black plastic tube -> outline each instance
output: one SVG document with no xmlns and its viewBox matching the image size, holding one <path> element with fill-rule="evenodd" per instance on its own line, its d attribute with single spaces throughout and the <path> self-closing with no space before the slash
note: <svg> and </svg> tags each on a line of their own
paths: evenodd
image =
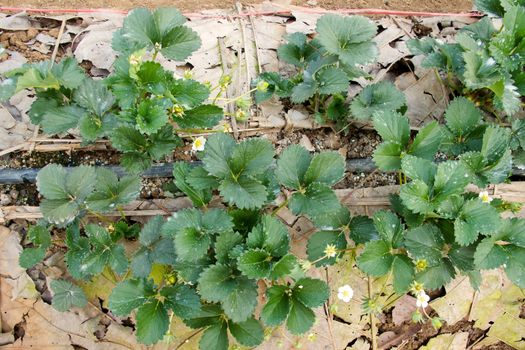
<svg viewBox="0 0 525 350">
<path fill-rule="evenodd" d="M 0 185 L 30 183 L 36 182 L 36 177 L 40 168 L 22 168 L 18 169 L 2 168 L 0 171 Z M 349 159 L 346 163 L 346 169 L 348 172 L 369 173 L 375 170 L 376 166 L 371 158 L 365 158 L 363 159 Z M 144 178 L 172 177 L 173 163 L 164 163 L 153 166 L 141 175 Z M 121 166 L 103 166 L 106 168 L 113 170 L 120 176 L 121 176 L 127 173 Z M 513 176 L 525 176 L 525 170 L 516 168 L 513 168 Z M 193 164 L 200 164 L 200 162 L 193 162 Z"/>
</svg>

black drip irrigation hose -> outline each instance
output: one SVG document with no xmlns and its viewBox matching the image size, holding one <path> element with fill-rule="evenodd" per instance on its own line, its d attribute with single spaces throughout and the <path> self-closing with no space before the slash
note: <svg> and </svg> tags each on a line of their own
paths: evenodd
<svg viewBox="0 0 525 350">
<path fill-rule="evenodd" d="M 27 183 L 35 183 L 40 168 L 22 168 L 18 169 L 2 168 L 0 171 L 0 185 L 18 184 Z M 350 159 L 346 161 L 346 172 L 366 173 L 370 173 L 377 169 L 374 162 L 371 158 L 364 158 L 362 159 Z M 161 164 L 155 165 L 141 174 L 143 178 L 173 177 L 173 163 L 165 163 Z M 126 175 L 125 169 L 119 166 L 101 166 L 116 172 L 118 176 Z M 525 176 L 525 169 L 513 168 L 512 176 Z M 198 165 L 202 163 L 196 160 L 196 162 L 192 162 L 192 164 Z M 70 167 L 66 169 L 72 169 L 75 167 Z"/>
</svg>

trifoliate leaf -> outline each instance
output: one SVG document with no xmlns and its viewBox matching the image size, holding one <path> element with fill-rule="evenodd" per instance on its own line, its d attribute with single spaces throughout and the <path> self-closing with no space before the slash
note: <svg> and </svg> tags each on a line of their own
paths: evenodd
<svg viewBox="0 0 525 350">
<path fill-rule="evenodd" d="M 268 194 L 264 185 L 250 177 L 242 176 L 237 179 L 225 179 L 219 187 L 220 194 L 222 195 L 227 202 L 235 205 L 241 209 L 253 209 L 262 207 L 267 198 Z"/>
<path fill-rule="evenodd" d="M 32 244 L 33 242 L 33 247 L 29 248 L 24 248 L 19 257 L 19 263 L 21 267 L 27 269 L 32 267 L 44 259 L 47 249 L 51 244 L 51 236 L 49 231 L 47 227 L 37 225 L 30 227 L 27 233 L 27 238 Z"/>
<path fill-rule="evenodd" d="M 180 117 L 174 115 L 172 116 L 173 120 L 177 123 L 180 128 L 189 128 L 187 129 L 195 128 L 202 129 L 207 128 L 211 128 L 218 124 L 223 118 L 223 109 L 217 106 L 213 105 L 201 105 L 192 109 L 184 111 L 184 115 Z"/>
<path fill-rule="evenodd" d="M 415 276 L 415 272 L 414 263 L 405 255 L 398 254 L 394 256 L 392 266 L 393 280 L 393 284 L 394 290 L 397 294 L 401 295 L 407 292 L 411 284 L 414 280 Z"/>
<path fill-rule="evenodd" d="M 60 85 L 69 89 L 74 89 L 80 86 L 86 76 L 83 70 L 79 65 L 77 61 L 74 57 L 66 57 L 57 64 L 53 65 L 51 69 L 51 74 L 56 78 Z"/>
<path fill-rule="evenodd" d="M 138 341 L 146 345 L 154 344 L 163 338 L 169 327 L 169 319 L 167 311 L 163 303 L 158 300 L 152 300 L 139 307 L 136 314 L 136 328 L 137 326 L 136 334 Z"/>
<path fill-rule="evenodd" d="M 465 51 L 463 55 L 465 70 L 463 76 L 466 86 L 471 89 L 477 89 L 490 87 L 503 80 L 498 66 L 495 60 L 491 57 L 489 57 L 485 54 L 478 51 Z"/>
<path fill-rule="evenodd" d="M 434 157 L 441 143 L 443 137 L 443 133 L 439 124 L 435 120 L 425 126 L 419 131 L 412 144 L 410 148 L 408 153 L 415 156 L 426 159 L 433 160 Z"/>
<path fill-rule="evenodd" d="M 307 186 L 313 183 L 318 183 L 325 184 L 329 186 L 333 185 L 340 181 L 343 178 L 345 170 L 345 163 L 343 158 L 337 151 L 325 151 L 317 154 L 313 157 L 307 170 L 304 176 L 304 182 Z"/>
<path fill-rule="evenodd" d="M 322 258 L 326 255 L 325 250 L 328 245 L 334 245 L 338 251 L 343 251 L 347 246 L 347 242 L 345 237 L 343 233 L 335 231 L 320 231 L 312 235 L 308 241 L 307 245 L 307 249 L 308 259 L 311 261 L 316 261 L 315 265 L 318 267 L 320 266 L 331 265 L 335 263 L 337 258 L 342 255 L 342 252 L 337 254 L 335 257 L 328 257 Z"/>
<path fill-rule="evenodd" d="M 378 168 L 384 171 L 390 171 L 397 170 L 401 168 L 401 155 L 403 151 L 403 146 L 396 142 L 382 142 L 376 149 L 373 154 L 373 159 Z"/>
<path fill-rule="evenodd" d="M 369 120 L 378 112 L 386 114 L 390 116 L 390 112 L 396 111 L 407 103 L 404 94 L 395 87 L 391 82 L 386 81 L 382 81 L 377 83 L 366 86 L 352 101 L 350 108 L 351 113 L 356 119 L 363 120 Z M 397 130 L 397 136 L 400 131 L 404 132 L 404 128 L 403 130 Z M 398 135 L 397 139 L 401 138 Z M 386 141 L 386 138 L 382 136 Z"/>
<path fill-rule="evenodd" d="M 338 55 L 341 61 L 348 65 L 360 65 L 370 63 L 377 57 L 378 49 L 375 43 L 371 40 L 375 35 L 377 31 L 376 25 L 367 18 L 360 16 L 343 17 L 335 14 L 327 14 L 318 19 L 316 29 L 318 36 L 317 38 L 322 46 L 330 53 Z"/>
<path fill-rule="evenodd" d="M 197 33 L 190 29 L 184 26 L 185 19 L 176 8 L 159 8 L 152 12 L 144 8 L 138 8 L 129 13 L 124 22 L 121 34 L 124 39 L 136 48 L 159 49 L 166 58 L 178 61 L 182 61 L 201 46 L 201 42 Z"/>
<path fill-rule="evenodd" d="M 441 250 L 444 242 L 442 234 L 438 227 L 431 224 L 423 224 L 425 225 L 409 230 L 405 236 L 405 245 L 413 258 L 418 259 L 426 259 L 430 265 L 438 264 L 442 255 Z"/>
<path fill-rule="evenodd" d="M 191 185 L 189 179 L 191 177 L 190 173 L 192 172 L 190 165 L 184 162 L 176 162 L 174 165 L 173 176 L 174 174 L 174 182 L 178 189 L 185 193 L 191 200 L 196 207 L 201 207 L 207 204 L 211 199 L 211 191 L 195 188 L 193 185 L 196 179 L 193 179 Z"/>
<path fill-rule="evenodd" d="M 85 295 L 81 288 L 65 280 L 52 280 L 50 284 L 51 289 L 53 293 L 52 306 L 57 310 L 63 312 L 70 310 L 71 307 L 83 307 L 87 304 L 87 300 Z"/>
<path fill-rule="evenodd" d="M 182 144 L 181 140 L 176 134 L 173 129 L 172 125 L 168 124 L 162 127 L 154 134 L 150 135 L 149 140 L 150 144 L 147 150 L 150 157 L 154 159 L 159 160 L 163 157 L 172 153 L 174 149 Z"/>
<path fill-rule="evenodd" d="M 287 328 L 292 334 L 297 335 L 302 334 L 308 331 L 313 325 L 315 321 L 315 315 L 313 311 L 295 298 L 291 298 L 291 305 L 288 318 L 286 324 Z"/>
<path fill-rule="evenodd" d="M 402 185 L 400 189 L 399 197 L 400 197 L 404 206 L 414 213 L 423 214 L 429 213 L 434 211 L 435 205 L 431 199 L 429 198 L 430 194 L 430 189 L 427 184 L 420 180 L 414 180 L 407 184 Z"/>
<path fill-rule="evenodd" d="M 293 65 L 297 67 L 305 67 L 307 63 L 315 56 L 319 54 L 317 52 L 313 44 L 307 43 L 307 36 L 303 33 L 296 32 L 296 33 L 289 34 L 286 38 L 288 41 L 288 43 L 282 45 L 277 49 L 278 56 L 280 60 Z"/>
<path fill-rule="evenodd" d="M 83 270 L 89 274 L 96 274 L 101 273 L 105 266 L 109 265 L 113 270 L 119 274 L 126 272 L 128 263 L 128 260 L 125 254 L 124 248 L 122 245 L 114 243 L 109 234 L 103 227 L 93 224 L 89 224 L 85 226 L 85 231 L 89 239 L 92 248 L 85 258 L 81 267 L 81 270 Z"/>
<path fill-rule="evenodd" d="M 262 343 L 264 339 L 264 333 L 263 329 L 261 325 L 258 321 L 253 318 L 249 318 L 249 319 L 243 322 L 237 323 L 232 322 L 228 322 L 228 326 L 231 334 L 236 339 L 239 344 L 249 347 L 253 347 L 258 345 Z"/>
<path fill-rule="evenodd" d="M 357 257 L 357 263 L 360 269 L 371 276 L 381 276 L 387 273 L 390 269 L 392 265 L 394 257 L 390 252 L 390 244 L 382 240 L 378 240 L 376 241 L 371 241 L 365 244 L 365 248 L 361 254 Z"/>
<path fill-rule="evenodd" d="M 142 305 L 154 295 L 154 291 L 150 283 L 142 279 L 128 279 L 117 284 L 113 289 L 109 299 L 109 308 L 116 316 L 127 316 L 135 309 Z"/>
<path fill-rule="evenodd" d="M 312 308 L 318 307 L 324 304 L 324 302 L 328 299 L 329 295 L 329 289 L 327 285 L 324 281 L 318 279 L 308 278 L 303 278 L 296 281 L 295 285 L 292 291 L 292 298 L 296 299 L 306 306 Z"/>
<path fill-rule="evenodd" d="M 255 91 L 255 102 L 258 104 L 263 102 L 271 98 L 274 94 L 279 97 L 291 97 L 292 91 L 294 84 L 291 80 L 281 77 L 278 73 L 274 72 L 264 72 L 259 75 L 251 84 L 255 87 L 260 83 L 264 81 L 269 84 L 265 91 L 259 90 Z"/>
</svg>

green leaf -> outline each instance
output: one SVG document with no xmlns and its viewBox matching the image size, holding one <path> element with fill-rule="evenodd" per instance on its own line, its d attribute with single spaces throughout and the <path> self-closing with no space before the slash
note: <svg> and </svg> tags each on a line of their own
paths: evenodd
<svg viewBox="0 0 525 350">
<path fill-rule="evenodd" d="M 238 268 L 243 274 L 249 278 L 258 279 L 264 279 L 269 275 L 271 267 L 271 262 L 272 256 L 267 252 L 263 250 L 259 249 L 252 249 L 243 253 L 240 257 L 238 261 Z"/>
<path fill-rule="evenodd" d="M 174 97 L 178 104 L 182 105 L 188 108 L 196 108 L 208 99 L 210 93 L 210 89 L 205 85 L 198 82 L 194 80 L 188 79 L 175 79 L 170 86 L 170 92 Z"/>
<path fill-rule="evenodd" d="M 143 100 L 139 105 L 137 110 L 137 114 L 136 118 L 137 126 L 136 126 L 139 131 L 148 135 L 152 134 L 160 130 L 168 121 L 168 115 L 166 109 L 161 100 Z"/>
<path fill-rule="evenodd" d="M 47 134 L 52 135 L 57 134 L 68 131 L 72 129 L 76 128 L 79 122 L 85 114 L 85 110 L 76 106 L 59 106 L 54 108 L 50 108 L 43 114 L 41 123 L 43 131 Z"/>
<path fill-rule="evenodd" d="M 307 36 L 303 33 L 296 32 L 296 33 L 289 34 L 286 38 L 289 42 L 280 46 L 277 51 L 280 60 L 298 67 L 304 67 L 317 53 L 314 46 L 307 42 Z"/>
<path fill-rule="evenodd" d="M 520 288 L 525 288 L 525 248 L 517 247 L 509 247 L 509 258 L 506 264 L 505 271 L 509 279 Z"/>
<path fill-rule="evenodd" d="M 208 172 L 210 174 L 217 177 L 222 178 L 228 177 L 231 173 L 230 164 L 229 166 L 228 160 L 236 145 L 232 137 L 223 133 L 218 133 L 208 137 L 205 149 L 203 153 L 203 159 L 204 167 Z"/>
<path fill-rule="evenodd" d="M 474 254 L 477 247 L 475 245 L 471 245 L 465 247 L 453 246 L 449 252 L 448 257 L 455 267 L 456 267 L 463 272 L 473 271 L 475 269 L 474 258 Z"/>
<path fill-rule="evenodd" d="M 229 322 L 228 325 L 230 332 L 235 339 L 242 345 L 249 347 L 253 347 L 258 345 L 262 343 L 264 339 L 264 331 L 262 327 L 258 321 L 253 318 L 249 318 L 248 320 L 240 323 Z"/>
<path fill-rule="evenodd" d="M 467 135 L 475 129 L 481 120 L 481 114 L 473 102 L 463 97 L 457 97 L 448 106 L 445 114 L 445 118 L 447 126 L 456 136 L 460 136 Z"/>
<path fill-rule="evenodd" d="M 315 182 L 330 186 L 335 184 L 343 178 L 345 170 L 345 162 L 342 156 L 337 151 L 324 151 L 324 152 L 316 154 L 312 159 L 310 164 L 304 176 L 304 184 L 309 185 Z"/>
<path fill-rule="evenodd" d="M 7 78 L 0 81 L 0 102 L 6 102 L 15 94 L 17 85 L 17 79 L 15 78 Z"/>
<path fill-rule="evenodd" d="M 489 237 L 482 240 L 478 245 L 474 254 L 474 261 L 476 268 L 483 269 L 493 269 L 498 267 L 502 265 L 507 262 L 509 256 L 508 255 L 507 249 L 503 246 L 495 244 L 495 240 Z"/>
<path fill-rule="evenodd" d="M 173 311 L 173 313 L 182 319 L 189 319 L 198 316 L 201 310 L 201 304 L 200 299 L 195 290 L 188 285 L 180 284 L 175 285 L 162 288 L 160 294 L 165 297 L 165 306 Z"/>
<path fill-rule="evenodd" d="M 136 335 L 138 340 L 145 345 L 151 345 L 161 340 L 169 329 L 169 319 L 167 311 L 163 303 L 157 300 L 152 300 L 139 307 L 136 314 L 136 328 L 137 326 Z"/>
<path fill-rule="evenodd" d="M 255 175 L 264 173 L 273 161 L 274 149 L 270 141 L 262 138 L 252 138 L 250 139 L 246 139 L 237 144 L 231 155 L 230 167 L 236 176 L 242 175 Z"/>
<path fill-rule="evenodd" d="M 373 159 L 375 163 L 380 170 L 387 171 L 391 171 L 400 169 L 401 165 L 401 155 L 403 151 L 403 146 L 396 142 L 382 142 L 376 149 L 373 154 Z"/>
<path fill-rule="evenodd" d="M 292 195 L 289 207 L 292 212 L 296 215 L 300 214 L 304 214 L 310 217 L 315 217 L 327 214 L 338 210 L 340 206 L 339 200 L 332 189 L 326 185 L 318 183 L 313 183 L 307 187 L 304 194 L 296 192 Z"/>
<path fill-rule="evenodd" d="M 266 200 L 268 195 L 266 191 L 266 187 L 259 182 L 249 177 L 241 176 L 238 180 L 229 179 L 225 179 L 219 187 L 220 194 L 223 196 L 226 201 L 235 205 L 241 209 L 253 209 L 262 207 Z"/>
<path fill-rule="evenodd" d="M 304 305 L 311 308 L 319 307 L 325 303 L 329 296 L 329 289 L 327 285 L 324 281 L 318 279 L 308 278 L 303 278 L 296 281 L 295 285 L 292 292 L 292 298 L 293 298 L 299 301 Z"/>
<path fill-rule="evenodd" d="M 294 270 L 297 266 L 297 259 L 293 254 L 288 254 L 283 256 L 280 260 L 274 263 L 272 267 L 272 271 L 270 272 L 269 279 L 276 280 L 285 276 L 286 275 L 290 274 L 292 270 Z"/>
<path fill-rule="evenodd" d="M 296 104 L 300 104 L 306 101 L 312 97 L 315 93 L 317 89 L 317 83 L 313 80 L 306 80 L 293 87 L 291 97 L 291 101 Z"/>
<path fill-rule="evenodd" d="M 395 118 L 391 112 L 397 111 L 406 104 L 406 99 L 403 93 L 396 88 L 393 83 L 386 81 L 383 81 L 368 85 L 353 99 L 350 105 L 350 110 L 353 117 L 359 120 L 370 120 L 376 113 L 380 114 L 385 114 L 394 119 L 404 119 L 402 118 Z M 396 130 L 397 139 L 400 140 L 399 131 L 404 132 L 404 126 L 402 131 L 401 129 Z M 380 133 L 374 121 L 374 126 L 376 129 Z M 408 140 L 409 132 L 407 132 L 407 142 Z M 384 119 L 383 122 L 391 123 Z M 387 139 L 383 136 L 382 136 L 385 140 Z"/>
<path fill-rule="evenodd" d="M 101 81 L 96 81 L 92 79 L 85 79 L 75 92 L 73 98 L 76 103 L 98 117 L 102 117 L 111 109 L 115 102 L 115 98 L 112 94 Z"/>
<path fill-rule="evenodd" d="M 113 289 L 109 298 L 109 308 L 116 316 L 127 316 L 135 309 L 142 305 L 154 295 L 153 287 L 142 279 L 128 279 L 117 284 Z"/>
<path fill-rule="evenodd" d="M 291 145 L 282 151 L 277 161 L 276 175 L 280 183 L 289 188 L 296 190 L 300 189 L 302 184 L 304 183 L 304 177 L 309 166 L 312 158 L 309 152 L 303 147 L 299 145 Z"/>
<path fill-rule="evenodd" d="M 173 172 L 175 185 L 188 196 L 196 207 L 202 207 L 206 205 L 211 199 L 211 191 L 204 190 L 202 189 L 198 189 L 193 186 L 194 180 L 191 184 L 189 180 L 192 169 L 189 164 L 179 161 L 174 164 L 174 168 Z"/>
<path fill-rule="evenodd" d="M 87 304 L 87 300 L 85 295 L 81 288 L 65 280 L 52 280 L 50 284 L 51 289 L 53 293 L 52 306 L 57 310 L 63 312 L 70 310 L 71 307 L 83 307 Z"/>
<path fill-rule="evenodd" d="M 87 205 L 92 211 L 102 212 L 114 209 L 118 206 L 126 204 L 137 198 L 141 189 L 141 182 L 139 177 L 135 176 L 128 176 L 118 179 L 116 174 L 112 170 L 101 168 L 96 168 L 96 176 L 95 191 L 87 199 Z"/>
<path fill-rule="evenodd" d="M 395 248 L 399 248 L 403 235 L 404 227 L 397 216 L 393 213 L 389 211 L 381 210 L 374 213 L 373 218 L 374 224 L 377 231 L 382 240 L 389 242 Z"/>
<path fill-rule="evenodd" d="M 345 72 L 341 69 L 333 67 L 327 67 L 317 72 L 315 78 L 318 83 L 319 92 L 320 94 L 329 95 L 342 92 L 347 92 L 349 85 L 349 79 Z"/>
<path fill-rule="evenodd" d="M 396 143 L 402 146 L 407 145 L 410 137 L 410 128 L 408 118 L 401 114 L 393 112 L 381 111 L 376 111 L 373 116 L 373 123 L 374 127 L 383 140 L 383 141 Z"/>
<path fill-rule="evenodd" d="M 425 288 L 430 289 L 436 289 L 440 288 L 445 285 L 453 279 L 456 274 L 454 267 L 448 259 L 443 259 L 435 266 L 431 266 L 416 275 L 416 280 L 424 284 Z"/>
<path fill-rule="evenodd" d="M 167 124 L 158 131 L 150 136 L 150 144 L 147 151 L 150 157 L 154 159 L 159 160 L 163 157 L 172 153 L 174 148 L 182 145 L 181 140 L 174 132 L 173 127 L 169 124 Z"/>
<path fill-rule="evenodd" d="M 199 293 L 204 300 L 211 302 L 217 302 L 225 300 L 236 287 L 236 279 L 232 278 L 230 268 L 224 265 L 217 264 L 209 267 L 202 272 L 199 279 Z"/>
<path fill-rule="evenodd" d="M 268 326 L 276 326 L 284 322 L 288 316 L 291 308 L 291 302 L 290 297 L 287 293 L 288 287 L 280 285 L 274 285 L 267 290 L 267 302 L 263 308 L 261 314 L 261 318 L 264 323 Z"/>
<path fill-rule="evenodd" d="M 67 57 L 51 67 L 51 73 L 58 81 L 60 85 L 69 89 L 75 89 L 80 86 L 85 78 L 85 74 L 83 69 L 79 65 L 77 61 L 74 57 Z"/>
<path fill-rule="evenodd" d="M 382 240 L 375 241 L 372 241 L 365 244 L 365 248 L 361 254 L 357 257 L 357 263 L 360 269 L 371 276 L 381 276 L 387 273 L 390 269 L 392 265 L 394 257 L 390 252 L 391 247 L 388 243 Z"/>
<path fill-rule="evenodd" d="M 27 239 L 33 243 L 33 247 L 29 248 L 24 248 L 19 257 L 19 263 L 21 267 L 27 269 L 32 267 L 44 259 L 47 249 L 51 244 L 51 236 L 49 231 L 46 227 L 37 225 L 30 227 L 27 233 Z"/>
<path fill-rule="evenodd" d="M 487 163 L 491 164 L 496 163 L 500 159 L 501 159 L 507 150 L 509 145 L 510 137 L 509 130 L 495 126 L 488 126 L 483 137 L 483 142 L 481 152 Z"/>
<path fill-rule="evenodd" d="M 328 245 L 333 245 L 339 250 L 344 250 L 347 246 L 347 242 L 345 237 L 343 233 L 334 231 L 320 231 L 312 235 L 308 241 L 307 245 L 307 249 L 308 259 L 311 261 L 316 261 L 315 265 L 318 267 L 328 265 L 333 265 L 336 261 L 343 253 L 340 253 L 335 257 L 328 258 L 328 257 L 323 258 L 325 255 L 324 251 Z"/>
<path fill-rule="evenodd" d="M 397 294 L 401 295 L 405 294 L 408 290 L 415 277 L 415 270 L 413 262 L 407 256 L 398 254 L 394 256 L 392 264 L 393 280 L 393 284 L 394 290 Z"/>
<path fill-rule="evenodd" d="M 438 264 L 441 259 L 442 254 L 441 250 L 444 243 L 442 234 L 438 227 L 431 224 L 425 224 L 421 226 L 407 231 L 405 238 L 405 246 L 414 259 L 426 259 L 430 265 Z"/>
<path fill-rule="evenodd" d="M 401 168 L 405 175 L 414 180 L 419 180 L 423 182 L 428 185 L 432 185 L 437 171 L 437 167 L 435 163 L 429 160 L 420 158 L 413 156 L 409 155 L 405 155 L 401 162 Z"/>
<path fill-rule="evenodd" d="M 228 350 L 228 341 L 227 326 L 226 322 L 222 321 L 212 325 L 205 330 L 199 342 L 200 349 L 205 349 Z"/>
<path fill-rule="evenodd" d="M 313 311 L 298 300 L 292 297 L 291 301 L 291 305 L 288 318 L 286 324 L 287 328 L 291 333 L 295 335 L 299 335 L 304 333 L 308 331 L 313 325 L 315 321 L 315 315 Z"/>
<path fill-rule="evenodd" d="M 206 255 L 211 243 L 211 239 L 209 235 L 201 231 L 196 227 L 188 227 L 176 233 L 174 241 L 175 249 L 178 257 L 185 260 L 192 261 L 196 261 Z"/>
<path fill-rule="evenodd" d="M 136 151 L 140 151 L 144 152 L 147 148 L 147 141 L 144 137 L 139 131 L 129 127 L 122 126 L 113 131 L 111 138 L 111 142 L 113 147 L 120 151 L 125 152 Z"/>
<path fill-rule="evenodd" d="M 44 259 L 46 254 L 47 249 L 40 246 L 38 247 L 24 248 L 24 249 L 19 256 L 19 264 L 21 268 L 27 269 L 31 268 Z"/>
<path fill-rule="evenodd" d="M 470 182 L 470 178 L 464 164 L 458 161 L 446 161 L 438 165 L 434 185 L 434 196 L 437 201 L 441 201 L 453 195 L 463 193 L 464 189 Z"/>
<path fill-rule="evenodd" d="M 256 88 L 259 83 L 263 81 L 269 84 L 266 91 L 256 90 L 255 93 L 255 102 L 258 104 L 263 102 L 271 98 L 274 94 L 280 97 L 290 97 L 294 86 L 293 82 L 280 76 L 278 73 L 272 72 L 264 72 L 259 75 L 256 79 L 252 81 L 253 88 Z"/>
<path fill-rule="evenodd" d="M 279 220 L 272 216 L 268 215 L 264 215 L 261 219 L 260 223 L 254 227 L 252 231 L 248 235 L 246 242 L 248 247 L 253 248 L 262 248 L 273 256 L 278 257 L 285 255 L 289 250 L 289 235 L 287 227 Z"/>
<path fill-rule="evenodd" d="M 478 233 L 487 234 L 494 233 L 500 225 L 500 216 L 496 209 L 490 205 L 482 202 L 476 198 L 466 201 L 464 204 L 459 217 L 455 220 L 454 224 L 455 238 L 457 243 L 463 246 L 473 243 L 478 237 Z"/>
<path fill-rule="evenodd" d="M 433 159 L 441 143 L 443 137 L 443 133 L 440 126 L 437 121 L 433 121 L 423 127 L 418 133 L 409 149 L 409 154 L 422 158 L 430 160 L 434 160 Z"/>
<path fill-rule="evenodd" d="M 226 316 L 234 322 L 241 322 L 245 321 L 252 316 L 253 313 L 257 304 L 257 286 L 255 281 L 245 278 L 237 277 L 235 286 L 231 293 L 226 298 L 222 300 L 222 305 Z"/>
<path fill-rule="evenodd" d="M 177 123 L 180 128 L 188 128 L 186 129 L 196 128 L 200 129 L 211 128 L 218 124 L 223 118 L 223 109 L 215 105 L 207 105 L 201 105 L 189 110 L 185 111 L 183 116 L 179 117 L 175 115 L 172 116 L 173 120 Z"/>
<path fill-rule="evenodd" d="M 160 52 L 167 58 L 177 61 L 181 61 L 185 59 L 201 46 L 201 42 L 197 33 L 186 27 L 182 26 L 185 21 L 184 17 L 175 8 L 159 8 L 152 12 L 144 8 L 138 8 L 129 13 L 124 22 L 121 35 L 135 47 L 151 49 L 155 48 L 155 45 L 160 46 Z"/>
<path fill-rule="evenodd" d="M 209 190 L 218 188 L 219 184 L 218 180 L 207 172 L 202 166 L 197 166 L 190 170 L 189 176 L 186 180 L 192 187 L 198 190 Z"/>
<path fill-rule="evenodd" d="M 499 17 L 503 17 L 503 16 L 505 12 L 504 8 L 501 5 L 501 1 L 499 0 L 475 0 L 475 5 L 477 9 L 485 13 L 486 13 Z"/>
<path fill-rule="evenodd" d="M 366 64 L 372 62 L 378 56 L 378 49 L 375 43 L 371 39 L 376 35 L 377 29 L 376 25 L 367 18 L 360 16 L 343 17 L 335 14 L 327 14 L 319 18 L 317 22 L 316 30 L 318 34 L 317 38 L 322 46 L 330 53 L 338 55 L 341 61 L 350 66 Z"/>
<path fill-rule="evenodd" d="M 188 326 L 194 329 L 202 328 L 208 326 L 220 323 L 222 322 L 222 318 L 223 312 L 219 305 L 215 304 L 203 304 L 201 309 L 197 315 L 190 319 L 183 319 L 184 323 Z"/>
<path fill-rule="evenodd" d="M 427 184 L 420 180 L 414 180 L 407 184 L 402 185 L 400 189 L 399 197 L 400 197 L 404 206 L 411 211 L 415 213 L 419 213 L 424 214 L 434 212 L 435 206 L 430 198 L 430 190 Z"/>
<path fill-rule="evenodd" d="M 350 238 L 357 244 L 363 244 L 380 238 L 373 222 L 368 216 L 359 216 L 353 217 L 350 223 Z"/>
</svg>

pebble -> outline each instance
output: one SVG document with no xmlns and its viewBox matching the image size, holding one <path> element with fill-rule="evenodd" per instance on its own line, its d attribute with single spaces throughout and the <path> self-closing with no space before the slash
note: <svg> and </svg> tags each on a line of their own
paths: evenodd
<svg viewBox="0 0 525 350">
<path fill-rule="evenodd" d="M 3 193 L 1 194 L 0 195 L 0 205 L 2 206 L 6 206 L 10 204 L 11 204 L 12 200 L 11 196 L 7 194 Z"/>
</svg>

